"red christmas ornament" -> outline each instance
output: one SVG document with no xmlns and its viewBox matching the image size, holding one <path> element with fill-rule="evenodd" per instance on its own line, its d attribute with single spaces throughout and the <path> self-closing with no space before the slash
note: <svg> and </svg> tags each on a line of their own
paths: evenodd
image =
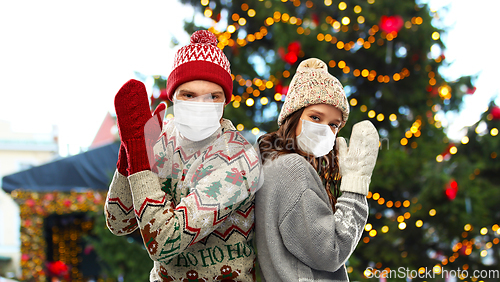
<svg viewBox="0 0 500 282">
<path fill-rule="evenodd" d="M 450 149 L 453 147 L 455 147 L 455 144 L 453 143 L 449 143 L 449 145 L 447 147 L 442 153 L 443 156 L 447 154 L 450 154 Z"/>
<path fill-rule="evenodd" d="M 294 53 L 290 52 L 286 54 L 284 58 L 284 61 L 289 64 L 293 64 L 298 60 L 298 56 Z"/>
<path fill-rule="evenodd" d="M 492 119 L 495 120 L 500 120 L 500 108 L 497 106 L 493 106 L 491 110 Z"/>
<path fill-rule="evenodd" d="M 445 190 L 445 193 L 448 199 L 449 200 L 451 201 L 455 199 L 458 191 L 458 185 L 456 181 L 452 179 L 448 184 Z"/>
<path fill-rule="evenodd" d="M 398 15 L 388 16 L 382 16 L 380 22 L 379 26 L 381 30 L 387 33 L 395 32 L 397 33 L 403 27 L 404 21 L 402 17 Z"/>
<path fill-rule="evenodd" d="M 238 55 L 240 51 L 237 44 L 233 44 L 231 47 L 231 50 L 233 54 L 237 56 Z"/>
<path fill-rule="evenodd" d="M 432 97 L 436 96 L 437 94 L 438 96 L 438 92 L 439 88 L 438 87 L 434 87 L 429 85 L 426 87 L 426 91 L 429 92 Z"/>
<path fill-rule="evenodd" d="M 460 255 L 464 256 L 466 255 L 467 245 L 465 244 L 463 244 L 459 251 Z"/>
<path fill-rule="evenodd" d="M 312 16 L 312 20 L 315 26 L 318 26 L 319 24 L 319 16 L 315 13 L 313 13 Z"/>
<path fill-rule="evenodd" d="M 288 52 L 285 53 L 285 49 L 282 47 L 278 48 L 278 53 L 281 58 L 287 63 L 289 64 L 293 64 L 298 61 L 298 57 L 301 51 L 301 47 L 300 42 L 296 41 L 289 43 L 287 47 Z"/>
<path fill-rule="evenodd" d="M 286 96 L 289 88 L 289 86 L 285 86 L 287 87 L 283 87 L 282 90 L 281 94 L 284 96 Z"/>
<path fill-rule="evenodd" d="M 219 22 L 221 18 L 221 13 L 218 13 L 215 18 L 215 20 L 214 18 L 215 22 Z"/>
<path fill-rule="evenodd" d="M 283 88 L 283 87 L 280 81 L 277 85 L 276 83 L 275 89 L 275 93 L 280 93 L 281 95 Z"/>
<path fill-rule="evenodd" d="M 279 47 L 278 49 L 278 53 L 280 57 L 280 58 L 284 59 L 285 54 L 285 50 L 284 47 Z"/>
<path fill-rule="evenodd" d="M 292 42 L 288 45 L 288 51 L 297 55 L 298 56 L 301 50 L 301 47 L 300 42 L 296 41 Z"/>
<path fill-rule="evenodd" d="M 85 255 L 89 255 L 94 249 L 93 245 L 87 245 L 84 249 L 84 253 Z"/>
<path fill-rule="evenodd" d="M 471 87 L 473 88 L 468 88 L 466 92 L 466 94 L 467 94 L 471 95 L 475 93 L 476 89 L 476 87 Z"/>
</svg>

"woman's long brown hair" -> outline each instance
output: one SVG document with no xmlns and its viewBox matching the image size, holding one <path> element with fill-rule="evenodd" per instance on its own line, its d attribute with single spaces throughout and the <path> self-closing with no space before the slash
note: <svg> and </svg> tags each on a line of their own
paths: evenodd
<svg viewBox="0 0 500 282">
<path fill-rule="evenodd" d="M 324 185 L 334 212 L 335 208 L 336 200 L 340 195 L 338 184 L 340 177 L 338 161 L 337 157 L 338 153 L 337 146 L 326 155 L 318 158 L 299 149 L 297 145 L 296 136 L 296 130 L 304 109 L 304 107 L 287 117 L 277 131 L 262 135 L 258 140 L 262 162 L 264 163 L 269 159 L 274 159 L 281 155 L 293 153 L 296 153 L 304 157 L 313 167 L 317 172 Z"/>
</svg>

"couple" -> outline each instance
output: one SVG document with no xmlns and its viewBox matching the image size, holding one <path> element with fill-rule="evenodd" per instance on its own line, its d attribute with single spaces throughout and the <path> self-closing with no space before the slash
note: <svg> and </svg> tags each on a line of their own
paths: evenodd
<svg viewBox="0 0 500 282">
<path fill-rule="evenodd" d="M 167 81 L 167 91 L 174 108 L 174 118 L 163 122 L 164 103 L 151 113 L 144 84 L 134 80 L 127 82 L 115 96 L 115 105 L 121 145 L 116 171 L 110 186 L 105 206 L 106 222 L 110 231 L 117 235 L 127 235 L 139 228 L 146 248 L 154 262 L 149 281 L 255 281 L 255 263 L 258 258 L 262 281 L 349 281 L 344 264 L 353 252 L 361 236 L 368 216 L 367 192 L 378 151 L 378 132 L 368 120 L 353 126 L 349 148 L 343 138 L 336 138 L 337 133 L 347 122 L 349 106 L 341 84 L 329 74 L 325 63 L 318 59 L 309 59 L 302 62 L 293 78 L 278 120 L 279 130 L 259 137 L 258 152 L 234 127 L 230 121 L 222 118 L 224 108 L 231 100 L 233 83 L 227 58 L 217 46 L 217 39 L 211 32 L 203 30 L 193 33 L 190 44 L 180 49 L 176 54 L 172 71 Z M 253 245 L 254 231 L 257 256 Z"/>
</svg>

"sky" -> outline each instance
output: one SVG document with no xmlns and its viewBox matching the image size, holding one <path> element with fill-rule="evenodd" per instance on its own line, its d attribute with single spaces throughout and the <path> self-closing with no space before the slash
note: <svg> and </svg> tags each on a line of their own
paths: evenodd
<svg viewBox="0 0 500 282">
<path fill-rule="evenodd" d="M 175 1 L 157 0 L 132 1 L 128 0 L 88 1 L 42 1 L 34 0 L 16 1 L 0 0 L 0 120 L 9 121 L 15 131 L 48 133 L 56 125 L 58 129 L 61 156 L 75 154 L 89 146 L 108 112 L 114 114 L 113 98 L 121 86 L 138 72 L 147 75 L 169 75 L 176 48 L 172 47 L 171 41 L 172 35 L 183 45 L 188 44 L 189 36 L 183 31 L 183 20 L 192 18 L 192 8 L 180 4 Z M 460 136 L 460 128 L 475 123 L 492 98 L 500 93 L 497 74 L 500 61 L 495 40 L 499 25 L 496 19 L 500 6 L 500 0 L 422 0 L 430 3 L 431 8 L 438 10 L 444 5 L 451 5 L 449 11 L 443 15 L 446 26 L 452 27 L 447 35 L 441 36 L 447 46 L 445 57 L 452 65 L 441 73 L 451 80 L 464 75 L 480 74 L 475 84 L 477 93 L 466 97 L 462 114 L 458 116 L 447 116 L 450 136 Z"/>
</svg>

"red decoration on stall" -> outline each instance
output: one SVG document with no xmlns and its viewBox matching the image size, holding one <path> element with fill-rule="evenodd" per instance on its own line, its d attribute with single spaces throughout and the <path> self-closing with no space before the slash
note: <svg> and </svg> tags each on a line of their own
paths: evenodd
<svg viewBox="0 0 500 282">
<path fill-rule="evenodd" d="M 451 201 L 455 199 L 458 191 L 458 186 L 457 182 L 453 179 L 447 184 L 445 191 L 446 197 Z"/>
<path fill-rule="evenodd" d="M 70 207 L 72 203 L 71 200 L 68 199 L 63 201 L 63 205 L 67 207 Z"/>
<path fill-rule="evenodd" d="M 47 268 L 49 275 L 58 277 L 59 278 L 63 278 L 63 277 L 68 280 L 69 278 L 69 267 L 64 262 L 60 261 L 57 261 L 53 262 L 48 262 L 47 264 Z"/>
<path fill-rule="evenodd" d="M 30 260 L 30 256 L 26 254 L 22 254 L 21 257 L 21 261 L 25 262 L 29 260 Z"/>
<path fill-rule="evenodd" d="M 33 207 L 36 203 L 34 200 L 30 199 L 29 199 L 24 203 L 29 207 Z"/>
<path fill-rule="evenodd" d="M 395 32 L 397 33 L 403 27 L 404 21 L 402 17 L 398 15 L 388 16 L 382 16 L 380 22 L 379 26 L 381 30 L 387 33 Z"/>
<path fill-rule="evenodd" d="M 48 193 L 50 194 L 46 194 L 44 197 L 45 200 L 49 201 L 53 201 L 55 197 L 54 196 L 52 193 Z"/>
</svg>

